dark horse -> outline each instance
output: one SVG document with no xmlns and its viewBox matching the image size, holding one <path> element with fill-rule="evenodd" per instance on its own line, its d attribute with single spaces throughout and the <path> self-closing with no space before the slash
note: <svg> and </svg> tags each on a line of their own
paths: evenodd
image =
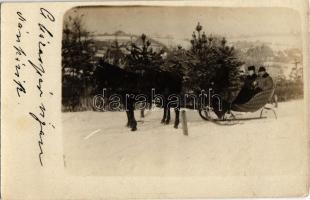
<svg viewBox="0 0 310 200">
<path fill-rule="evenodd" d="M 179 104 L 173 104 L 169 103 L 169 97 L 171 94 L 180 95 L 182 88 L 182 80 L 180 77 L 173 73 L 165 71 L 159 71 L 151 70 L 135 72 L 125 70 L 117 66 L 102 62 L 97 67 L 94 73 L 97 84 L 97 88 L 101 90 L 104 88 L 109 88 L 113 92 L 121 96 L 121 103 L 125 108 L 128 120 L 127 125 L 133 131 L 137 130 L 137 122 L 134 115 L 135 104 L 139 101 L 139 96 L 143 95 L 146 99 L 146 104 L 152 104 L 154 99 L 161 101 L 160 106 L 164 108 L 164 114 L 161 122 L 167 124 L 170 122 L 170 108 L 173 106 L 176 114 L 174 127 L 178 129 L 179 121 Z M 154 92 L 156 93 L 154 97 Z"/>
</svg>

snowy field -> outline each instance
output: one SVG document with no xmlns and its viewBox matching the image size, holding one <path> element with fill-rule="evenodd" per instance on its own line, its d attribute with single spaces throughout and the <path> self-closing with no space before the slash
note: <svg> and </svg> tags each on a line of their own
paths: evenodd
<svg viewBox="0 0 310 200">
<path fill-rule="evenodd" d="M 303 100 L 280 103 L 277 109 L 278 119 L 275 119 L 271 112 L 266 119 L 243 121 L 236 125 L 228 126 L 221 126 L 202 120 L 197 111 L 187 111 L 189 135 L 185 137 L 182 132 L 182 125 L 177 129 L 173 129 L 174 113 L 172 112 L 171 125 L 162 125 L 160 121 L 163 114 L 161 110 L 146 112 L 145 119 L 140 119 L 140 113 L 136 111 L 136 118 L 138 122 L 138 131 L 132 132 L 125 126 L 127 117 L 124 112 L 85 112 L 63 113 L 62 117 L 65 160 L 65 167 L 67 172 L 74 175 L 105 176 L 209 176 L 226 175 L 231 176 L 280 175 L 294 173 L 302 161 L 300 160 L 302 131 L 304 131 L 303 122 Z M 259 116 L 259 112 L 243 114 L 237 117 L 248 117 Z"/>
</svg>

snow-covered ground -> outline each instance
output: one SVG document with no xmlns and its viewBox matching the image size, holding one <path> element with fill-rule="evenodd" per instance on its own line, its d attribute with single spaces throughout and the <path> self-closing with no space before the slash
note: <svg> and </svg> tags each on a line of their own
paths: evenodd
<svg viewBox="0 0 310 200">
<path fill-rule="evenodd" d="M 233 176 L 276 175 L 289 174 L 295 172 L 301 162 L 299 154 L 302 150 L 300 146 L 303 129 L 303 100 L 297 100 L 279 104 L 277 109 L 278 119 L 274 118 L 270 113 L 266 119 L 243 121 L 236 125 L 228 126 L 221 126 L 202 120 L 196 111 L 187 111 L 189 135 L 185 136 L 182 132 L 182 125 L 177 129 L 173 128 L 174 113 L 172 112 L 171 125 L 161 125 L 160 121 L 162 114 L 161 110 L 147 112 L 145 119 L 140 119 L 139 111 L 135 113 L 138 121 L 138 131 L 132 133 L 126 126 L 126 116 L 124 112 L 86 112 L 64 113 L 62 117 L 63 125 L 64 151 L 65 166 L 68 173 L 76 175 L 131 176 L 210 176 L 224 175 Z M 259 116 L 259 113 L 248 113 L 238 117 L 248 117 Z"/>
</svg>

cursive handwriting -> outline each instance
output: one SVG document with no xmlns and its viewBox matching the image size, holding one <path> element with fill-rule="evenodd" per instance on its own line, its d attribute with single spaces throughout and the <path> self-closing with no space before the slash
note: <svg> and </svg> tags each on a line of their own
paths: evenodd
<svg viewBox="0 0 310 200">
<path fill-rule="evenodd" d="M 20 11 L 18 11 L 16 12 L 18 20 L 17 27 L 16 40 L 16 44 L 13 45 L 13 47 L 15 51 L 15 69 L 13 81 L 15 84 L 17 95 L 19 97 L 21 97 L 21 94 L 26 94 L 26 90 L 24 85 L 26 81 L 22 79 L 20 71 L 22 70 L 22 68 L 26 66 L 24 62 L 23 63 L 23 58 L 27 56 L 21 45 L 23 33 L 30 33 L 28 32 L 24 32 L 24 27 L 27 20 L 26 19 Z"/>
<path fill-rule="evenodd" d="M 36 83 L 36 90 L 38 91 L 37 98 L 42 102 L 38 105 L 39 109 L 39 114 L 34 114 L 37 112 L 29 112 L 29 114 L 34 121 L 39 125 L 38 133 L 39 137 L 37 142 L 39 146 L 39 152 L 38 156 L 39 156 L 40 165 L 43 166 L 43 162 L 44 148 L 43 149 L 44 141 L 45 136 L 46 138 L 47 128 L 48 124 L 53 128 L 56 128 L 52 123 L 47 123 L 47 119 L 48 115 L 47 110 L 45 106 L 44 99 L 46 87 L 44 83 L 45 78 L 47 71 L 47 63 L 45 63 L 45 59 L 47 55 L 49 49 L 49 45 L 51 44 L 53 37 L 52 26 L 55 19 L 51 12 L 44 8 L 40 8 L 40 15 L 42 16 L 41 20 L 37 25 L 39 33 L 37 36 L 37 41 L 35 46 L 36 50 L 35 58 L 27 58 L 28 63 L 26 63 L 34 69 L 34 75 L 35 77 L 33 81 Z M 53 92 L 49 91 L 46 93 L 49 95 L 53 95 Z"/>
<path fill-rule="evenodd" d="M 39 135 L 36 143 L 38 144 L 39 150 L 38 156 L 40 165 L 44 166 L 44 148 L 45 140 L 50 129 L 48 129 L 50 124 L 52 129 L 55 129 L 55 125 L 48 119 L 49 115 L 46 102 L 45 103 L 46 95 L 51 96 L 55 93 L 52 92 L 47 89 L 48 85 L 45 82 L 48 70 L 48 62 L 46 62 L 46 58 L 48 58 L 48 54 L 51 50 L 50 46 L 53 41 L 53 31 L 55 18 L 49 10 L 45 8 L 40 8 L 37 14 L 41 17 L 35 17 L 33 20 L 29 14 L 28 17 L 21 11 L 16 11 L 16 20 L 17 24 L 16 28 L 16 32 L 12 46 L 14 51 L 14 73 L 12 78 L 17 95 L 18 100 L 18 104 L 23 103 L 24 98 L 20 97 L 28 97 L 39 103 L 34 105 L 35 111 L 28 110 L 25 114 L 33 121 L 36 130 L 35 133 Z M 37 30 L 27 31 L 32 24 L 36 25 Z M 30 40 L 34 42 L 33 48 L 31 45 L 25 46 L 25 42 Z M 28 81 L 29 74 L 33 76 Z M 34 82 L 34 87 L 30 84 L 27 83 Z"/>
<path fill-rule="evenodd" d="M 35 62 L 30 59 L 28 61 L 30 65 L 34 68 L 37 75 L 39 76 L 37 82 L 37 86 L 36 86 L 39 92 L 39 96 L 42 97 L 43 93 L 44 93 L 42 88 L 43 86 L 44 81 L 43 76 L 45 73 L 44 61 L 42 57 L 44 53 L 44 49 L 50 44 L 50 39 L 53 38 L 53 35 L 49 29 L 42 23 L 38 23 L 38 25 L 40 32 L 38 36 L 39 40 L 37 44 L 38 51 L 37 56 L 38 54 L 37 61 L 38 61 L 35 65 Z M 54 22 L 55 20 L 54 16 L 47 10 L 44 8 L 40 8 L 40 13 L 44 18 L 50 20 L 48 21 Z"/>
<path fill-rule="evenodd" d="M 43 121 L 45 117 L 45 111 L 46 111 L 45 107 L 41 102 L 41 105 L 39 107 L 40 111 L 38 116 L 35 114 L 31 112 L 29 112 L 30 116 L 39 124 L 39 139 L 38 143 L 39 147 L 39 157 L 40 165 L 43 166 L 42 158 L 43 154 L 43 147 L 42 149 L 43 143 L 43 139 L 44 131 L 43 127 L 46 126 L 46 122 L 44 121 Z"/>
</svg>

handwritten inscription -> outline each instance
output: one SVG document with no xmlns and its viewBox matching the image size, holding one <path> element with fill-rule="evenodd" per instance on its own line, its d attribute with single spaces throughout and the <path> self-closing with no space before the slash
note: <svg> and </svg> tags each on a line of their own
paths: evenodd
<svg viewBox="0 0 310 200">
<path fill-rule="evenodd" d="M 44 138 L 48 131 L 47 126 L 50 125 L 54 129 L 55 127 L 53 123 L 48 121 L 48 110 L 44 101 L 46 95 L 53 95 L 53 91 L 44 92 L 49 89 L 45 83 L 45 77 L 48 70 L 46 70 L 48 66 L 45 59 L 48 55 L 49 47 L 53 39 L 53 25 L 55 21 L 55 18 L 49 10 L 45 8 L 40 8 L 38 11 L 40 16 L 37 26 L 37 30 L 33 30 L 33 32 L 38 32 L 38 34 L 30 33 L 27 30 L 27 23 L 34 23 L 31 19 L 26 18 L 21 11 L 17 11 L 17 28 L 15 40 L 13 47 L 15 51 L 15 71 L 13 80 L 17 95 L 20 100 L 24 95 L 32 94 L 31 99 L 35 96 L 36 100 L 33 102 L 41 102 L 37 105 L 34 105 L 36 111 L 29 111 L 28 114 L 34 122 L 35 127 L 37 128 L 39 152 L 38 156 L 40 165 L 43 166 L 44 144 Z M 33 70 L 28 72 L 33 74 L 33 79 L 29 81 L 35 82 L 36 87 L 31 89 L 31 84 L 27 85 L 27 82 L 23 76 L 25 70 Z M 29 49 L 29 45 L 27 48 L 22 45 L 24 41 L 28 40 L 30 37 L 35 43 L 34 48 Z M 34 49 L 35 51 L 34 57 L 32 53 Z M 29 52 L 25 52 L 26 48 Z"/>
<path fill-rule="evenodd" d="M 16 43 L 13 47 L 15 51 L 15 60 L 16 62 L 15 67 L 15 71 L 13 80 L 15 84 L 18 97 L 21 97 L 22 94 L 26 94 L 26 90 L 24 84 L 25 84 L 25 80 L 22 79 L 20 71 L 23 70 L 21 69 L 27 65 L 23 62 L 23 58 L 27 56 L 21 45 L 22 40 L 22 36 L 25 34 L 24 29 L 25 24 L 27 21 L 26 19 L 21 12 L 18 11 L 16 14 L 17 14 L 18 21 L 17 25 L 16 42 Z"/>
<path fill-rule="evenodd" d="M 43 104 L 42 103 L 39 107 L 40 111 L 38 116 L 35 114 L 31 112 L 29 113 L 32 118 L 38 123 L 39 127 L 39 138 L 38 142 L 39 148 L 39 159 L 41 166 L 43 166 L 42 157 L 44 152 L 43 151 L 43 147 L 42 149 L 43 143 L 43 138 L 42 138 L 44 134 L 44 128 L 42 127 L 46 126 L 46 122 L 44 121 L 45 115 L 45 108 Z"/>
<path fill-rule="evenodd" d="M 53 38 L 53 35 L 49 29 L 42 23 L 38 23 L 38 27 L 40 31 L 40 32 L 38 36 L 39 40 L 37 44 L 37 56 L 36 61 L 32 61 L 31 59 L 28 60 L 29 64 L 33 67 L 37 75 L 39 76 L 37 82 L 37 89 L 39 93 L 39 96 L 42 97 L 43 93 L 42 85 L 44 81 L 43 77 L 45 73 L 44 61 L 42 57 L 44 53 L 44 50 L 50 42 L 50 39 Z M 54 16 L 47 10 L 45 8 L 41 8 L 40 10 L 40 14 L 44 17 L 45 20 L 50 20 L 48 21 L 54 22 L 55 20 Z"/>
</svg>

